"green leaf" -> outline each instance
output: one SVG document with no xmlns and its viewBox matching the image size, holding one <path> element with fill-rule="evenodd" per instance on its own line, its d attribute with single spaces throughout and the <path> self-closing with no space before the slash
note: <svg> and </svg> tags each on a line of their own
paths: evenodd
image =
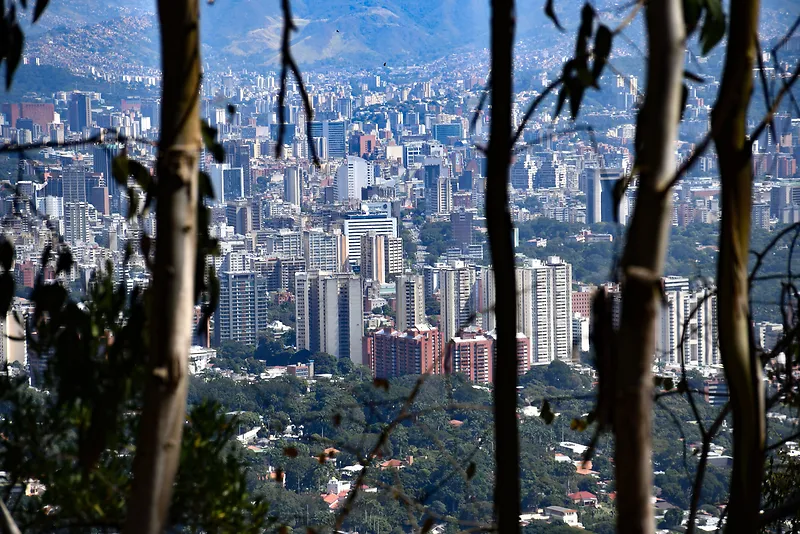
<svg viewBox="0 0 800 534">
<path fill-rule="evenodd" d="M 701 30 L 700 39 L 702 46 L 702 54 L 706 55 L 718 44 L 725 34 L 726 23 L 724 14 L 722 10 L 721 0 L 705 0 L 705 15 L 702 29 Z"/>
<path fill-rule="evenodd" d="M 0 263 L 6 271 L 10 271 L 13 263 L 14 257 L 14 248 L 10 241 L 3 236 L 0 240 Z"/>
<path fill-rule="evenodd" d="M 22 53 L 24 45 L 24 36 L 18 23 L 14 21 L 11 26 L 9 34 L 7 37 L 6 64 L 6 91 L 10 90 L 14 74 L 19 65 L 22 57 Z"/>
<path fill-rule="evenodd" d="M 555 13 L 554 6 L 554 0 L 547 0 L 545 6 L 544 11 L 546 16 L 551 19 L 554 24 L 559 30 L 563 32 L 564 30 L 557 17 Z"/>
<path fill-rule="evenodd" d="M 149 170 L 140 163 L 134 160 L 128 160 L 128 171 L 129 175 L 133 176 L 135 182 L 146 192 L 150 190 L 154 183 Z"/>
<path fill-rule="evenodd" d="M 37 0 L 36 3 L 33 14 L 33 23 L 37 22 L 40 17 L 43 13 L 48 5 L 49 0 Z"/>
</svg>

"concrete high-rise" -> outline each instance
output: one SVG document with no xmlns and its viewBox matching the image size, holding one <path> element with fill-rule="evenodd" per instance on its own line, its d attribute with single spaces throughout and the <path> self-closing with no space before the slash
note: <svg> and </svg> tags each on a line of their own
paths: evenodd
<svg viewBox="0 0 800 534">
<path fill-rule="evenodd" d="M 284 172 L 284 201 L 288 202 L 299 207 L 301 199 L 301 186 L 299 169 L 296 167 L 287 167 Z"/>
<path fill-rule="evenodd" d="M 473 294 L 476 277 L 475 270 L 462 265 L 444 268 L 440 271 L 440 289 L 441 309 L 440 330 L 443 334 L 445 343 L 457 335 L 464 328 L 470 325 L 475 309 L 475 300 Z"/>
<path fill-rule="evenodd" d="M 684 362 L 689 367 L 714 365 L 719 363 L 719 355 L 717 317 L 717 298 L 711 289 L 701 288 L 696 290 L 690 289 L 688 277 L 667 276 L 663 280 L 665 303 L 659 311 L 656 323 L 656 360 L 667 365 L 677 366 Z"/>
<path fill-rule="evenodd" d="M 87 202 L 86 181 L 86 167 L 82 162 L 78 162 L 65 166 L 62 172 L 62 183 L 63 197 L 65 205 L 72 202 Z"/>
<path fill-rule="evenodd" d="M 586 182 L 586 222 L 590 224 L 602 222 L 615 222 L 615 205 L 614 188 L 624 172 L 620 169 L 607 169 L 596 168 L 585 170 L 588 174 Z M 618 209 L 619 221 L 623 223 L 627 222 L 628 210 L 627 197 L 623 196 Z"/>
<path fill-rule="evenodd" d="M 120 186 L 114 178 L 112 170 L 112 163 L 114 158 L 119 155 L 122 149 L 122 145 L 118 144 L 106 144 L 93 147 L 93 173 L 102 173 L 108 190 L 108 195 L 110 204 L 110 208 L 113 213 L 119 213 L 120 191 L 119 193 Z"/>
<path fill-rule="evenodd" d="M 227 340 L 237 341 L 249 345 L 256 345 L 258 338 L 258 334 L 266 329 L 268 322 L 267 310 L 269 301 L 266 287 L 267 281 L 255 273 L 235 270 L 223 270 L 219 275 L 219 303 L 215 315 L 215 336 L 218 343 Z"/>
<path fill-rule="evenodd" d="M 416 326 L 427 323 L 426 319 L 425 310 L 424 279 L 422 275 L 408 274 L 403 274 L 397 278 L 396 294 L 397 296 L 397 326 L 398 330 L 403 331 Z"/>
<path fill-rule="evenodd" d="M 453 206 L 452 186 L 450 182 L 450 167 L 444 164 L 443 158 L 426 158 L 424 168 L 424 174 L 423 181 L 425 200 L 425 208 L 426 214 L 439 214 L 448 213 L 452 210 Z"/>
<path fill-rule="evenodd" d="M 91 100 L 89 95 L 81 93 L 72 93 L 69 105 L 69 123 L 71 131 L 80 133 L 85 129 L 92 126 L 92 111 Z"/>
<path fill-rule="evenodd" d="M 362 200 L 362 189 L 375 184 L 375 171 L 372 163 L 359 157 L 352 156 L 348 156 L 345 162 L 340 165 L 334 178 L 334 194 L 336 201 L 345 202 L 349 200 Z"/>
<path fill-rule="evenodd" d="M 361 237 L 370 233 L 392 237 L 398 237 L 397 219 L 386 214 L 379 213 L 369 215 L 357 214 L 348 215 L 345 219 L 343 225 L 343 231 L 347 241 L 348 253 L 348 260 L 351 265 L 358 265 L 361 260 Z"/>
<path fill-rule="evenodd" d="M 472 243 L 473 212 L 461 210 L 450 213 L 451 232 L 453 243 L 463 249 Z"/>
<path fill-rule="evenodd" d="M 361 248 L 360 271 L 363 278 L 374 280 L 383 284 L 387 283 L 392 276 L 400 275 L 403 268 L 403 245 L 402 238 L 376 234 L 374 231 L 361 236 Z"/>
<path fill-rule="evenodd" d="M 425 373 L 438 374 L 442 372 L 441 358 L 443 349 L 442 336 L 438 329 L 424 325 L 417 327 L 410 327 L 405 330 L 394 330 L 388 327 L 379 330 L 370 334 L 366 344 L 368 348 L 365 363 L 372 369 L 374 377 L 383 378 L 388 378 L 412 374 L 421 374 Z"/>
<path fill-rule="evenodd" d="M 347 155 L 347 138 L 346 140 L 347 124 L 345 121 L 313 121 L 310 126 L 310 134 L 311 138 L 323 138 L 326 140 L 328 157 L 332 159 L 343 158 Z"/>
<path fill-rule="evenodd" d="M 299 350 L 305 349 L 313 352 L 322 351 L 340 358 L 348 357 L 355 363 L 362 363 L 363 317 L 363 290 L 360 277 L 350 274 L 338 274 L 315 271 L 296 273 L 296 310 L 297 344 Z"/>
<path fill-rule="evenodd" d="M 65 238 L 69 244 L 85 243 L 89 240 L 88 219 L 89 204 L 86 202 L 70 202 L 64 204 L 64 218 Z"/>
<path fill-rule="evenodd" d="M 347 270 L 347 242 L 345 237 L 338 229 L 331 232 L 325 232 L 320 228 L 303 231 L 303 253 L 309 269 L 316 269 L 321 271 L 340 272 Z"/>
</svg>

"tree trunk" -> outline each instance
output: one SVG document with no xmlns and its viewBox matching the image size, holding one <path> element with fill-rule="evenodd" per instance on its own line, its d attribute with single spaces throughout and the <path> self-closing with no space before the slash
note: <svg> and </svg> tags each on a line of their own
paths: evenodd
<svg viewBox="0 0 800 534">
<path fill-rule="evenodd" d="M 621 264 L 622 286 L 622 315 L 619 333 L 619 357 L 615 375 L 616 393 L 614 416 L 618 532 L 646 534 L 654 531 L 653 506 L 651 502 L 652 488 L 651 442 L 653 399 L 652 367 L 655 348 L 655 322 L 660 302 L 659 291 L 672 216 L 672 202 L 669 184 L 675 172 L 674 148 L 681 109 L 685 34 L 681 0 L 653 0 L 645 5 L 649 52 L 645 100 L 638 118 L 636 164 L 640 175 L 634 215 L 628 231 L 627 241 Z"/>
<path fill-rule="evenodd" d="M 497 357 L 494 372 L 494 414 L 495 418 L 496 466 L 494 504 L 498 531 L 505 533 L 518 532 L 520 508 L 519 457 L 519 442 L 516 411 L 517 403 L 516 312 L 516 286 L 511 217 L 508 206 L 508 186 L 511 151 L 511 109 L 513 94 L 513 44 L 515 17 L 513 0 L 492 0 L 491 45 L 492 100 L 486 195 L 487 226 L 496 286 L 497 302 L 506 304 L 496 306 Z"/>
<path fill-rule="evenodd" d="M 728 385 L 733 416 L 733 465 L 726 532 L 756 532 L 758 527 L 764 454 L 765 424 L 762 371 L 759 360 L 752 351 L 749 320 L 749 299 L 748 268 L 752 183 L 751 147 L 747 137 L 746 113 L 753 87 L 753 69 L 756 47 L 759 0 L 742 0 L 731 4 L 730 22 L 725 65 L 718 100 L 712 113 L 712 129 L 720 167 L 722 190 L 722 209 L 717 283 L 718 287 L 718 317 L 720 352 Z"/>
<path fill-rule="evenodd" d="M 199 34 L 199 5 L 197 0 L 159 0 L 158 9 L 162 40 L 163 83 L 161 129 L 157 169 L 157 234 L 150 316 L 150 354 L 149 371 L 133 469 L 134 479 L 124 532 L 131 534 L 153 534 L 162 532 L 167 519 L 175 476 L 179 465 L 188 381 L 188 354 L 191 340 L 197 237 L 198 161 L 201 144 L 199 109 L 200 73 Z"/>
</svg>

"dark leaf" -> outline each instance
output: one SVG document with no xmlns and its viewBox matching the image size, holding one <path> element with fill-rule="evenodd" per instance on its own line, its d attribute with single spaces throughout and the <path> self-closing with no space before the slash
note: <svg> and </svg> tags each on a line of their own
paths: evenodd
<svg viewBox="0 0 800 534">
<path fill-rule="evenodd" d="M 687 85 L 684 83 L 682 87 L 682 100 L 680 112 L 680 118 L 679 122 L 682 121 L 684 113 L 685 112 L 688 100 L 689 92 Z"/>
<path fill-rule="evenodd" d="M 213 200 L 215 198 L 214 194 L 213 187 L 210 176 L 204 172 L 199 172 L 199 194 L 201 198 L 205 198 Z"/>
<path fill-rule="evenodd" d="M 564 30 L 557 17 L 554 10 L 554 0 L 547 0 L 545 6 L 544 10 L 547 17 L 551 19 L 554 24 L 559 30 L 563 32 Z"/>
<path fill-rule="evenodd" d="M 705 83 L 705 81 L 702 77 L 687 70 L 685 70 L 684 73 L 684 77 L 688 79 L 697 83 Z"/>
<path fill-rule="evenodd" d="M 37 0 L 36 3 L 33 14 L 33 22 L 36 23 L 45 10 L 50 0 Z"/>
<path fill-rule="evenodd" d="M 140 163 L 134 160 L 128 160 L 128 173 L 133 177 L 135 181 L 145 192 L 150 191 L 153 184 L 153 180 L 151 175 L 147 168 L 146 168 Z"/>
<path fill-rule="evenodd" d="M 62 272 L 66 272 L 71 269 L 74 262 L 71 252 L 68 248 L 64 247 L 64 249 L 59 253 L 56 264 L 56 270 L 57 274 Z"/>
<path fill-rule="evenodd" d="M 232 104 L 228 104 L 227 107 L 227 111 L 228 115 L 234 115 L 236 112 L 236 106 Z"/>
<path fill-rule="evenodd" d="M 130 174 L 129 169 L 129 161 L 126 154 L 123 152 L 112 159 L 112 174 L 115 181 L 122 187 L 127 187 L 128 179 Z"/>
<path fill-rule="evenodd" d="M 719 42 L 724 37 L 726 25 L 725 16 L 722 10 L 721 0 L 705 0 L 705 15 L 703 25 L 701 30 L 700 39 L 702 46 L 702 54 L 707 55 Z"/>
<path fill-rule="evenodd" d="M 216 142 L 217 129 L 211 126 L 205 121 L 201 119 L 202 136 L 205 147 L 211 152 L 214 158 L 217 163 L 223 163 L 225 158 L 224 149 L 220 144 Z"/>
<path fill-rule="evenodd" d="M 470 462 L 466 470 L 466 472 L 467 480 L 471 480 L 474 476 L 476 472 L 476 466 L 475 462 Z"/>
<path fill-rule="evenodd" d="M 611 51 L 613 35 L 610 29 L 604 25 L 600 25 L 595 35 L 594 54 L 594 60 L 592 68 L 592 84 L 595 88 L 599 88 L 598 81 L 606 64 Z"/>
<path fill-rule="evenodd" d="M 11 269 L 14 258 L 14 248 L 10 241 L 3 236 L 0 240 L 0 264 L 6 271 L 10 271 Z"/>
<path fill-rule="evenodd" d="M 127 217 L 129 220 L 135 218 L 139 212 L 139 196 L 133 188 L 128 188 L 128 212 Z"/>
<path fill-rule="evenodd" d="M 0 317 L 5 321 L 6 315 L 10 308 L 13 301 L 14 293 L 14 287 L 15 285 L 13 276 L 8 272 L 4 272 L 0 277 Z"/>
<path fill-rule="evenodd" d="M 140 243 L 142 254 L 145 258 L 149 258 L 151 250 L 152 240 L 149 235 L 143 233 L 140 240 Z"/>
<path fill-rule="evenodd" d="M 555 417 L 555 415 L 552 411 L 549 401 L 545 400 L 542 405 L 540 416 L 543 420 L 548 425 L 552 423 Z"/>
<path fill-rule="evenodd" d="M 6 63 L 6 91 L 10 90 L 14 74 L 19 65 L 22 57 L 22 53 L 24 45 L 24 36 L 18 23 L 13 22 L 10 28 L 9 35 L 7 36 Z"/>
<path fill-rule="evenodd" d="M 340 426 L 342 421 L 342 417 L 341 414 L 337 413 L 333 415 L 333 423 L 336 427 Z"/>
<path fill-rule="evenodd" d="M 687 36 L 694 32 L 696 28 L 702 13 L 702 8 L 703 0 L 683 0 L 683 4 L 684 24 L 685 22 Z"/>
<path fill-rule="evenodd" d="M 433 518 L 432 517 L 428 517 L 423 524 L 421 529 L 421 533 L 423 534 L 431 531 L 433 527 L 435 522 Z"/>
<path fill-rule="evenodd" d="M 576 120 L 578 116 L 582 100 L 586 86 L 581 81 L 576 78 L 571 78 L 566 81 L 569 89 L 570 111 L 572 120 Z"/>
<path fill-rule="evenodd" d="M 285 456 L 292 458 L 296 458 L 297 457 L 299 453 L 297 449 L 293 447 L 285 447 L 283 452 Z"/>
<path fill-rule="evenodd" d="M 569 91 L 566 84 L 563 84 L 559 91 L 556 108 L 555 112 L 554 117 L 558 117 L 559 116 L 568 95 L 569 95 Z"/>
<path fill-rule="evenodd" d="M 373 383 L 374 387 L 379 388 L 381 388 L 388 392 L 389 389 L 389 382 L 387 379 L 383 378 L 374 378 Z"/>
<path fill-rule="evenodd" d="M 27 0 L 20 0 L 21 6 L 22 4 L 23 9 L 27 10 Z"/>
</svg>

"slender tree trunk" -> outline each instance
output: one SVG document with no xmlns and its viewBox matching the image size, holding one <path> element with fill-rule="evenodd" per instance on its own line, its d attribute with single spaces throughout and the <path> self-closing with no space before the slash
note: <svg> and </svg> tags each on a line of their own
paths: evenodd
<svg viewBox="0 0 800 534">
<path fill-rule="evenodd" d="M 623 533 L 650 533 L 654 531 L 652 496 L 651 434 L 652 430 L 653 390 L 652 366 L 655 348 L 655 322 L 660 302 L 659 291 L 672 216 L 672 203 L 669 183 L 675 172 L 674 148 L 680 116 L 682 89 L 685 35 L 681 0 L 651 0 L 646 6 L 646 18 L 649 54 L 645 100 L 638 118 L 636 163 L 639 171 L 639 182 L 634 215 L 627 234 L 627 241 L 622 261 L 622 315 L 619 333 L 619 354 L 615 380 L 616 396 L 614 415 L 618 532 Z"/>
<path fill-rule="evenodd" d="M 191 339 L 197 235 L 198 160 L 201 145 L 199 107 L 200 73 L 198 0 L 159 0 L 158 7 L 162 41 L 163 84 L 161 130 L 157 168 L 157 239 L 150 316 L 150 373 L 148 377 L 134 465 L 133 489 L 124 532 L 131 534 L 153 534 L 162 532 L 167 519 L 175 476 L 178 469 L 188 382 L 188 355 Z"/>
<path fill-rule="evenodd" d="M 712 129 L 720 167 L 722 190 L 722 210 L 718 272 L 718 317 L 720 352 L 728 385 L 733 416 L 733 465 L 726 532 L 756 532 L 758 528 L 764 455 L 765 427 L 762 369 L 759 360 L 751 350 L 748 296 L 748 269 L 752 184 L 751 147 L 747 137 L 746 114 L 753 87 L 753 68 L 756 49 L 759 0 L 739 0 L 731 3 L 730 22 L 725 65 L 718 100 L 712 113 Z"/>
<path fill-rule="evenodd" d="M 497 357 L 494 371 L 494 414 L 495 418 L 496 464 L 494 506 L 499 533 L 519 532 L 520 496 L 519 469 L 519 441 L 516 412 L 517 403 L 516 312 L 516 286 L 511 216 L 508 206 L 508 186 L 511 151 L 511 110 L 513 94 L 513 46 L 515 17 L 513 0 L 492 0 L 491 43 L 492 100 L 486 196 L 487 227 L 489 236 L 498 305 L 496 307 Z"/>
</svg>

